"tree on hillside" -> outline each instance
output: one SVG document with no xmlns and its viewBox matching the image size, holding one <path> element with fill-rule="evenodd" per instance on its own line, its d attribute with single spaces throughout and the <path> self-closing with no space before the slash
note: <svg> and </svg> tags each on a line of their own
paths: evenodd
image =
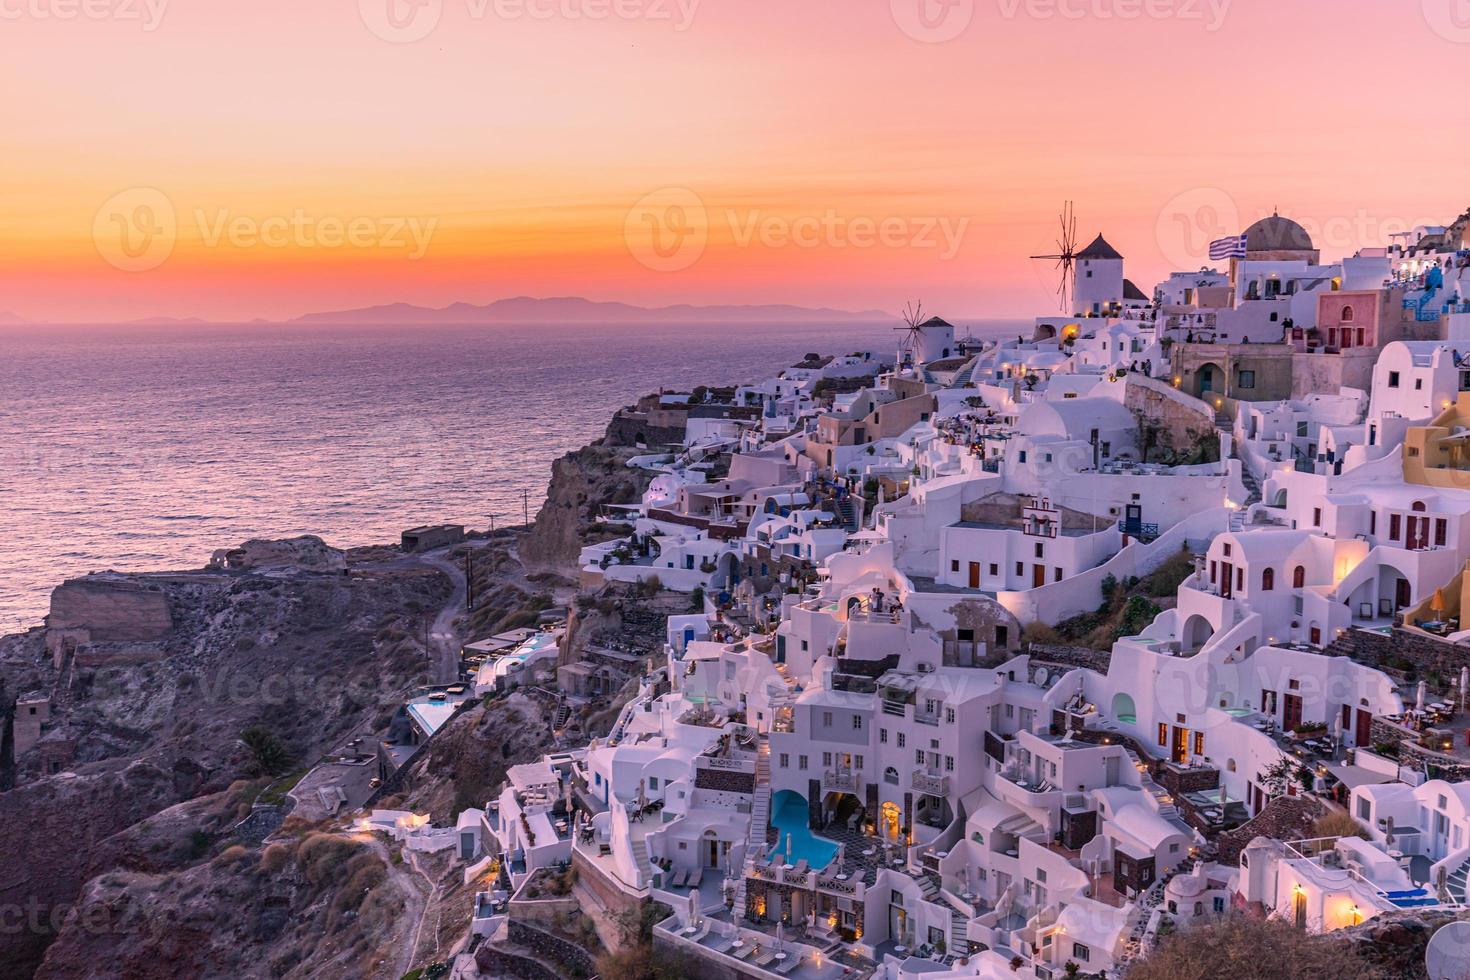
<svg viewBox="0 0 1470 980">
<path fill-rule="evenodd" d="M 250 765 L 254 774 L 261 775 L 277 776 L 287 771 L 292 762 L 290 751 L 280 739 L 270 730 L 260 726 L 254 726 L 241 733 L 241 740 L 250 752 Z"/>
</svg>

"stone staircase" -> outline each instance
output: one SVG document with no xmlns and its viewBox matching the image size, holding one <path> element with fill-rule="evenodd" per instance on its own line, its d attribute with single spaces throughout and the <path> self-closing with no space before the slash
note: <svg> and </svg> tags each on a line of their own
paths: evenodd
<svg viewBox="0 0 1470 980">
<path fill-rule="evenodd" d="M 764 857 L 767 847 L 767 830 L 769 821 L 771 796 L 770 789 L 770 757 L 768 740 L 762 735 L 757 751 L 755 791 L 751 810 L 745 858 L 745 867 L 749 867 L 755 859 Z M 736 887 L 731 917 L 737 922 L 744 913 L 747 887 L 744 867 Z"/>
<path fill-rule="evenodd" d="M 969 946 L 967 935 L 967 926 L 968 920 L 961 912 L 952 909 L 949 934 L 946 940 L 948 954 L 958 956 L 968 954 Z"/>
<path fill-rule="evenodd" d="M 558 731 L 564 728 L 570 719 L 572 713 L 572 709 L 569 703 L 563 701 L 557 709 L 552 724 L 552 729 Z"/>
<path fill-rule="evenodd" d="M 1457 868 L 1454 872 L 1447 876 L 1446 886 L 1452 899 L 1462 905 L 1467 904 L 1467 891 L 1470 891 L 1470 861 L 1467 861 Z"/>
<path fill-rule="evenodd" d="M 646 840 L 642 839 L 630 841 L 630 848 L 635 865 L 647 884 L 652 885 L 656 871 L 649 860 Z"/>
</svg>

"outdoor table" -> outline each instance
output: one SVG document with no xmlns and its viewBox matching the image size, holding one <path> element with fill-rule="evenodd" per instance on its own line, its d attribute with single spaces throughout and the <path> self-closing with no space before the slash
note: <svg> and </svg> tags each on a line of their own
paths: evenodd
<svg viewBox="0 0 1470 980">
<path fill-rule="evenodd" d="M 896 953 L 902 954 L 907 952 L 906 946 L 900 944 L 896 944 L 894 948 Z"/>
</svg>

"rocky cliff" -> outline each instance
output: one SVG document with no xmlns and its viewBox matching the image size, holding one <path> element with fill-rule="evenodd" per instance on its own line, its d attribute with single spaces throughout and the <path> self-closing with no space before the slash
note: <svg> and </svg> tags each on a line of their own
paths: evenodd
<svg viewBox="0 0 1470 980">
<path fill-rule="evenodd" d="M 322 569 L 315 547 L 305 567 L 280 560 L 294 549 L 248 548 L 269 558 L 269 572 L 241 569 L 154 575 L 105 574 L 69 582 L 56 591 L 51 627 L 0 640 L 0 673 L 14 690 L 49 696 L 51 717 L 37 745 L 17 760 L 21 784 L 0 796 L 0 854 L 25 856 L 25 861 L 6 860 L 0 876 L 0 907 L 34 910 L 23 929 L 0 929 L 0 960 L 12 975 L 29 976 L 87 879 L 110 870 L 111 839 L 178 802 L 215 796 L 258 770 L 260 762 L 240 739 L 247 728 L 265 731 L 280 750 L 275 766 L 304 766 L 363 726 L 376 725 L 405 694 L 428 679 L 429 661 L 420 645 L 425 625 L 451 600 L 452 584 L 441 570 L 395 558 L 349 561 L 343 570 Z M 180 831 L 158 859 L 168 868 L 170 851 L 214 830 L 201 824 Z M 149 657 L 117 656 L 141 644 L 153 651 Z M 51 976 L 89 975 L 62 970 Z"/>
<path fill-rule="evenodd" d="M 625 465 L 639 450 L 612 447 L 597 443 L 562 457 L 554 463 L 547 498 L 537 515 L 534 525 L 521 546 L 521 557 L 528 566 L 565 571 L 573 569 L 580 548 L 608 536 L 599 532 L 592 522 L 604 505 L 637 503 L 651 481 L 652 473 Z"/>
</svg>

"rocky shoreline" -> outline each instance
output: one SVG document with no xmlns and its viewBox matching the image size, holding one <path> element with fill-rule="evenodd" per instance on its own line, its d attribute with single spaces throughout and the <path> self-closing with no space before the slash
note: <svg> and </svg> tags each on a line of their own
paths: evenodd
<svg viewBox="0 0 1470 980">
<path fill-rule="evenodd" d="M 0 639 L 0 675 L 7 703 L 18 696 L 14 742 L 0 762 L 14 788 L 0 792 L 0 853 L 14 856 L 0 877 L 0 975 L 25 977 L 229 975 L 233 976 L 400 975 L 394 952 L 411 943 L 397 926 L 404 913 L 423 906 L 422 883 L 370 849 L 336 854 L 330 867 L 357 867 L 341 881 L 303 842 L 305 833 L 331 838 L 316 849 L 338 848 L 347 837 L 290 823 L 276 835 L 240 833 L 240 824 L 270 794 L 289 812 L 288 776 L 264 771 L 242 732 L 264 731 L 294 777 L 357 734 L 383 731 L 406 695 L 438 681 L 464 639 L 535 622 L 543 610 L 568 603 L 575 591 L 575 555 L 603 504 L 637 501 L 647 478 L 623 465 L 635 450 L 599 442 L 556 461 L 544 505 L 531 526 L 472 537 L 438 558 L 404 554 L 396 545 L 341 551 L 314 537 L 220 549 L 204 569 L 149 573 L 101 573 L 67 581 L 54 590 L 47 625 Z M 465 792 L 487 792 L 512 763 L 537 757 L 547 747 L 550 727 L 541 706 L 521 696 L 464 714 L 412 775 L 404 796 L 435 811 L 453 812 Z M 464 608 L 463 555 L 472 551 L 474 610 Z M 453 636 L 429 636 L 429 625 L 446 622 Z"/>
</svg>

